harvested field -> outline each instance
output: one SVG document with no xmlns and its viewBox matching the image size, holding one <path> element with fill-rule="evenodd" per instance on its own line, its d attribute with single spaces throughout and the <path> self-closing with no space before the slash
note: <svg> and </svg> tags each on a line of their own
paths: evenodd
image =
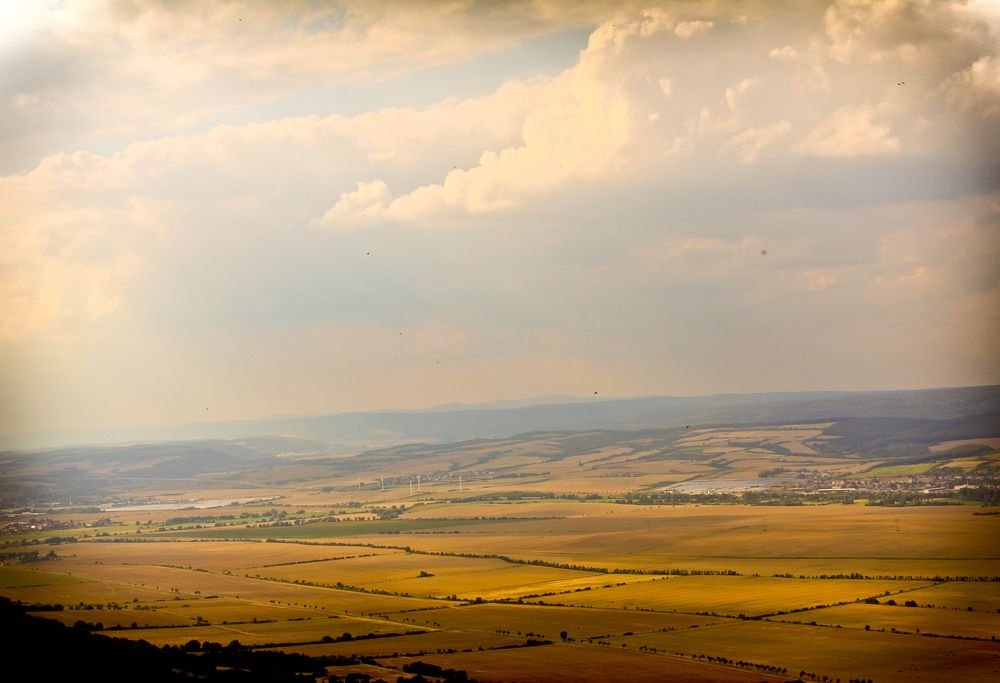
<svg viewBox="0 0 1000 683">
<path fill-rule="evenodd" d="M 293 581 L 297 580 L 329 585 L 339 582 L 367 588 L 427 597 L 442 597 L 454 594 L 461 598 L 495 598 L 516 597 L 530 593 L 573 590 L 587 586 L 602 586 L 614 579 L 608 575 L 509 563 L 502 560 L 421 555 L 400 553 L 352 559 L 266 568 L 248 574 Z M 628 580 L 642 580 L 648 577 L 629 576 Z"/>
<path fill-rule="evenodd" d="M 448 533 L 466 527 L 476 527 L 494 525 L 496 520 L 458 519 L 400 519 L 394 520 L 349 521 L 343 522 L 245 528 L 233 527 L 173 532 L 163 537 L 184 538 L 228 539 L 236 540 L 251 539 L 338 539 L 346 537 L 381 535 L 383 544 L 397 544 L 409 537 L 402 534 L 427 533 Z"/>
<path fill-rule="evenodd" d="M 611 640 L 613 646 L 656 648 L 660 652 L 678 652 L 690 655 L 702 655 L 787 667 L 791 676 L 802 670 L 847 681 L 852 678 L 870 678 L 878 682 L 943 681 L 994 681 L 1000 673 L 1000 643 L 965 640 L 946 640 L 919 636 L 761 621 L 731 621 L 710 627 L 651 634 Z"/>
<path fill-rule="evenodd" d="M 112 565 L 75 565 L 63 563 L 60 568 L 94 580 L 82 585 L 88 588 L 74 590 L 76 586 L 60 586 L 59 590 L 49 589 L 46 593 L 74 603 L 77 599 L 87 602 L 131 602 L 134 596 L 144 601 L 180 598 L 189 600 L 211 596 L 240 598 L 260 602 L 272 602 L 298 606 L 307 605 L 332 611 L 364 614 L 382 611 L 395 611 L 418 607 L 435 606 L 440 603 L 414 598 L 376 595 L 327 588 L 307 586 L 192 570 L 164 567 Z M 3 593 L 15 599 L 21 599 L 19 591 L 38 591 L 43 589 L 8 589 Z"/>
<path fill-rule="evenodd" d="M 530 634 L 557 641 L 564 629 L 570 638 L 579 640 L 617 635 L 629 632 L 659 631 L 669 629 L 681 629 L 720 622 L 722 618 L 681 614 L 638 612 L 619 610 L 531 605 L 484 604 L 461 606 L 386 615 L 392 619 L 414 624 L 447 629 L 453 628 L 492 634 L 498 630 L 517 636 Z"/>
<path fill-rule="evenodd" d="M 1000 614 L 995 613 L 969 612 L 951 609 L 861 604 L 853 604 L 821 609 L 772 618 L 776 620 L 853 628 L 914 633 L 941 635 L 1000 640 Z"/>
<path fill-rule="evenodd" d="M 660 578 L 654 581 L 604 588 L 561 596 L 550 600 L 566 604 L 609 608 L 693 612 L 712 612 L 732 616 L 742 615 L 753 616 L 855 600 L 882 594 L 887 591 L 894 593 L 927 585 L 911 581 L 897 581 L 821 579 L 793 579 L 765 577 L 696 576 Z"/>
<path fill-rule="evenodd" d="M 82 542 L 73 545 L 71 553 L 67 552 L 64 558 L 80 563 L 126 564 L 131 565 L 168 565 L 219 571 L 240 569 L 383 553 L 391 551 L 355 546 L 327 546 L 283 543 L 245 542 L 213 542 L 164 540 L 135 543 Z"/>
<path fill-rule="evenodd" d="M 683 681 L 687 683 L 756 683 L 786 680 L 781 677 L 703 663 L 677 657 L 661 656 L 592 645 L 554 643 L 546 646 L 428 656 L 419 659 L 444 667 L 465 670 L 470 676 L 484 683 L 497 683 L 501 681 L 514 681 L 536 683 L 562 683 L 568 679 L 582 683 L 603 683 L 621 679 L 623 672 L 627 672 L 629 683 L 661 683 L 665 681 Z M 399 658 L 381 660 L 387 665 L 400 667 L 415 658 Z"/>
<path fill-rule="evenodd" d="M 347 632 L 356 637 L 374 633 L 397 632 L 398 625 L 382 621 L 344 618 L 330 618 L 319 615 L 315 618 L 298 621 L 282 621 L 266 623 L 244 623 L 233 625 L 188 626 L 179 628 L 145 629 L 115 631 L 112 635 L 133 639 L 143 639 L 156 645 L 173 644 L 182 644 L 192 640 L 219 642 L 225 644 L 235 639 L 246 645 L 318 642 L 325 636 L 336 638 Z"/>
<path fill-rule="evenodd" d="M 380 638 L 356 640 L 334 643 L 282 647 L 278 649 L 288 652 L 295 652 L 311 656 L 336 655 L 352 655 L 377 657 L 420 656 L 456 650 L 475 649 L 481 648 L 488 649 L 521 645 L 525 642 L 523 638 L 481 633 L 472 633 L 452 631 L 428 631 L 423 633 Z"/>
<path fill-rule="evenodd" d="M 90 623 L 101 623 L 105 628 L 114 627 L 130 628 L 134 624 L 138 627 L 152 627 L 191 626 L 192 620 L 178 615 L 159 610 L 137 609 L 110 609 L 106 608 L 101 610 L 67 610 L 55 612 L 49 611 L 32 613 L 37 616 L 54 620 L 70 626 L 80 620 Z"/>
<path fill-rule="evenodd" d="M 78 583 L 84 580 L 63 574 L 18 567 L 6 567 L 0 566 L 0 588 L 4 589 L 13 588 L 22 588 L 36 586 L 47 586 Z"/>
<path fill-rule="evenodd" d="M 906 597 L 916 601 L 920 605 L 930 605 L 958 610 L 967 611 L 971 607 L 973 611 L 984 611 L 994 613 L 1000 613 L 1000 582 L 984 582 L 962 581 L 943 583 L 914 592 Z"/>
<path fill-rule="evenodd" d="M 169 591 L 143 588 L 125 583 L 121 584 L 112 582 L 94 581 L 71 582 L 45 586 L 1 589 L 0 593 L 3 597 L 28 603 L 56 603 L 65 605 L 90 604 L 104 604 L 109 602 L 126 603 L 132 602 L 137 598 L 141 601 L 161 600 L 172 595 Z"/>
</svg>

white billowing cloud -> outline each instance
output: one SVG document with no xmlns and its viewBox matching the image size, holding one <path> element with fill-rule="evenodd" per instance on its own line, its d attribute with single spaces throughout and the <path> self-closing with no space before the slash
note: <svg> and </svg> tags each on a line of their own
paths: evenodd
<svg viewBox="0 0 1000 683">
<path fill-rule="evenodd" d="M 477 140 L 480 145 L 500 145 L 517 141 L 520 137 L 524 120 L 528 115 L 546 102 L 546 80 L 538 79 L 529 82 L 509 81 L 493 92 L 483 96 L 463 100 L 449 99 L 423 109 L 394 107 L 359 115 L 351 118 L 331 117 L 368 155 L 372 161 L 390 161 L 395 164 L 425 164 L 429 150 L 453 146 L 456 139 Z"/>
<path fill-rule="evenodd" d="M 695 20 L 693 21 L 683 21 L 678 23 L 674 30 L 675 34 L 682 38 L 690 38 L 697 35 L 705 33 L 714 26 L 714 22 L 708 21 Z"/>
<path fill-rule="evenodd" d="M 798 57 L 799 53 L 795 48 L 789 45 L 786 45 L 782 47 L 773 49 L 769 52 L 769 56 L 775 59 L 784 60 L 793 60 Z"/>
<path fill-rule="evenodd" d="M 802 282 L 799 289 L 809 292 L 822 292 L 830 289 L 836 285 L 837 281 L 836 276 L 829 271 L 824 269 L 810 269 L 802 273 Z"/>
<path fill-rule="evenodd" d="M 43 155 L 75 149 L 74 144 L 120 148 L 138 139 L 173 135 L 234 120 L 259 120 L 262 110 L 281 117 L 281 103 L 289 99 L 297 113 L 308 99 L 324 113 L 342 99 L 328 94 L 345 85 L 384 81 L 415 71 L 466 61 L 569 26 L 585 25 L 592 20 L 593 8 L 565 8 L 559 13 L 545 3 L 521 3 L 519 11 L 497 8 L 505 19 L 498 21 L 477 2 L 426 3 L 410 1 L 317 3 L 306 0 L 254 3 L 232 0 L 185 2 L 95 0 L 82 3 L 51 3 L 30 13 L 21 32 L 0 44 L 0 72 L 12 75 L 0 84 L 0 117 L 5 120 L 0 143 L 8 151 L 7 168 L 28 169 Z"/>
<path fill-rule="evenodd" d="M 724 86 L 717 78 L 693 82 L 680 76 L 672 54 L 682 54 L 686 44 L 679 36 L 727 21 L 726 50 L 733 52 L 755 50 L 731 32 L 758 30 L 759 24 L 725 16 L 676 19 L 662 10 L 637 12 L 604 22 L 595 30 L 577 65 L 557 77 L 535 83 L 534 108 L 523 116 L 519 145 L 483 148 L 475 165 L 450 168 L 441 180 L 411 189 L 382 178 L 395 195 L 364 212 L 364 216 L 403 221 L 441 219 L 448 215 L 479 214 L 511 209 L 575 180 L 663 170 L 663 160 L 689 160 L 700 151 L 718 157 L 733 156 L 742 164 L 758 163 L 764 150 L 776 158 L 789 152 L 817 158 L 845 158 L 890 156 L 946 144 L 953 130 L 939 130 L 937 139 L 929 134 L 936 121 L 911 114 L 920 105 L 945 126 L 952 115 L 942 111 L 934 89 L 954 87 L 951 108 L 979 109 L 978 116 L 991 110 L 973 103 L 992 92 L 994 57 L 977 54 L 992 49 L 981 24 L 955 7 L 932 9 L 909 2 L 864 4 L 845 1 L 833 4 L 820 23 L 820 33 L 801 34 L 794 43 L 810 46 L 804 54 L 789 43 L 766 54 L 747 52 L 740 62 L 745 76 Z M 925 66 L 909 90 L 897 86 L 899 64 L 921 65 L 946 52 L 949 58 Z M 933 45 L 926 47 L 904 23 L 915 14 Z M 919 58 L 915 63 L 900 45 L 916 44 Z M 945 45 L 971 37 L 973 43 L 948 50 Z M 671 97 L 667 109 L 654 95 Z M 719 94 L 726 106 L 717 107 Z"/>
<path fill-rule="evenodd" d="M 1000 195 L 996 193 L 972 198 L 965 197 L 944 201 L 922 201 L 847 208 L 799 209 L 745 215 L 736 234 L 725 222 L 702 224 L 699 233 L 668 234 L 633 250 L 634 261 L 666 277 L 682 277 L 691 282 L 736 288 L 747 283 L 751 272 L 771 278 L 770 286 L 809 292 L 843 289 L 874 299 L 856 302 L 859 310 L 872 306 L 887 310 L 894 306 L 920 307 L 936 302 L 944 307 L 948 301 L 993 298 L 994 309 L 1000 309 L 1000 271 L 996 266 L 1000 255 Z M 965 314 L 958 308 L 949 313 L 960 317 Z"/>
<path fill-rule="evenodd" d="M 522 146 L 483 152 L 475 168 L 451 170 L 441 184 L 423 186 L 394 200 L 385 207 L 385 216 L 406 220 L 456 210 L 477 213 L 511 207 L 520 197 L 542 193 L 572 178 L 593 176 L 613 172 L 619 152 L 631 141 L 636 111 L 617 76 L 626 62 L 630 43 L 650 39 L 666 30 L 670 24 L 662 13 L 648 12 L 630 21 L 603 25 L 594 32 L 587 49 L 581 54 L 579 64 L 551 81 L 546 87 L 547 99 L 525 118 L 522 131 Z"/>
<path fill-rule="evenodd" d="M 900 140 L 893 135 L 889 127 L 876 121 L 879 112 L 875 106 L 868 105 L 842 107 L 825 120 L 819 123 L 800 140 L 796 147 L 800 153 L 822 157 L 852 157 L 890 154 L 898 152 L 901 147 Z"/>
<path fill-rule="evenodd" d="M 990 55 L 979 58 L 966 69 L 954 75 L 946 87 L 946 93 L 949 100 L 963 110 L 985 118 L 996 119 L 1000 114 L 1000 56 Z"/>
<path fill-rule="evenodd" d="M 649 267 L 656 269 L 664 269 L 673 276 L 690 280 L 713 277 L 728 270 L 739 269 L 748 264 L 756 263 L 764 250 L 760 235 L 748 234 L 734 238 L 726 238 L 706 236 L 687 236 L 667 237 L 650 248 L 640 250 L 637 254 L 637 258 Z"/>
<path fill-rule="evenodd" d="M 122 289 L 127 281 L 140 270 L 151 246 L 157 242 L 160 226 L 155 206 L 143 199 L 130 198 L 115 207 L 73 205 L 53 187 L 43 187 L 23 182 L 0 182 L 0 202 L 4 206 L 5 227 L 0 233 L 3 247 L 0 251 L 0 300 L 4 301 L 0 337 L 19 337 L 44 334 L 51 329 L 78 325 L 113 314 L 121 304 Z"/>
<path fill-rule="evenodd" d="M 364 387 L 367 407 L 421 403 L 418 392 L 384 380 L 387 357 L 398 376 L 460 393 L 471 382 L 459 372 L 439 382 L 437 358 L 465 362 L 483 398 L 570 389 L 569 384 L 525 387 L 524 375 L 568 384 L 574 375 L 628 378 L 619 393 L 762 389 L 739 368 L 777 346 L 801 354 L 800 371 L 850 361 L 852 354 L 894 364 L 895 373 L 787 374 L 787 383 L 954 383 L 982 377 L 986 354 L 951 340 L 925 344 L 933 329 L 973 330 L 980 340 L 997 331 L 998 198 L 976 199 L 963 137 L 986 147 L 998 115 L 998 42 L 991 24 L 958 4 L 897 1 L 794 5 L 809 21 L 781 23 L 788 5 L 741 3 L 742 21 L 714 3 L 665 3 L 663 10 L 593 4 L 581 11 L 597 26 L 575 65 L 558 74 L 511 81 L 485 96 L 451 96 L 427 107 L 389 106 L 350 117 L 292 102 L 286 110 L 252 109 L 296 88 L 327 88 L 352 79 L 371 87 L 403 69 L 454 62 L 578 20 L 562 18 L 569 5 L 530 2 L 527 20 L 512 6 L 467 2 L 426 4 L 427 22 L 415 3 L 398 14 L 361 2 L 340 21 L 323 22 L 326 5 L 187 3 L 174 14 L 163 2 L 59 6 L 103 16 L 64 27 L 60 41 L 77 46 L 84 75 L 68 84 L 25 82 L 3 96 L 30 131 L 52 126 L 31 117 L 41 109 L 97 115 L 95 126 L 122 136 L 123 145 L 98 136 L 43 158 L 32 171 L 0 177 L 1 349 L 57 348 L 37 363 L 39 396 L 64 396 L 63 419 L 105 372 L 124 384 L 145 361 L 144 343 L 155 338 L 175 417 L 184 417 L 188 377 L 212 376 L 219 402 L 256 389 L 244 369 L 263 358 L 273 369 L 251 405 L 254 413 L 328 410 L 332 389 Z M 662 365 L 676 375 L 690 367 L 691 382 L 678 389 L 648 370 Z M 150 418 L 137 389 L 120 402 L 137 422 Z M 947 207 L 917 201 L 933 176 Z M 967 353 L 965 374 L 954 374 L 951 351 Z M 231 350 L 252 336 L 253 352 L 235 361 Z M 911 366 L 894 349 L 917 338 Z M 740 357 L 718 344 L 742 332 Z M 177 131 L 214 115 L 230 123 Z M 282 24 L 286 6 L 309 20 Z M 450 225 L 464 230 L 411 230 L 412 225 Z M 499 38 L 484 34 L 506 16 Z M 245 28 L 227 25 L 243 8 Z M 439 45 L 426 42 L 426 32 L 443 34 Z M 835 355 L 817 364 L 821 348 Z M 573 358 L 572 373 L 556 361 Z"/>
<path fill-rule="evenodd" d="M 973 43 L 983 40 L 985 26 L 978 22 L 977 17 L 964 15 L 961 6 L 954 2 L 928 2 L 924 0 L 836 0 L 827 9 L 823 18 L 824 27 L 830 42 L 829 50 L 832 57 L 842 62 L 918 64 L 949 59 L 948 51 L 964 52 L 969 46 L 962 44 L 967 40 Z"/>
<path fill-rule="evenodd" d="M 989 302 L 995 308 L 1000 290 L 1000 271 L 995 267 L 1000 254 L 1000 238 L 997 230 L 1000 225 L 1000 196 L 996 194 L 971 200 L 960 214 L 951 216 L 946 221 L 934 216 L 887 232 L 880 239 L 880 273 L 870 282 L 870 293 L 888 304 L 907 307 L 925 306 L 929 304 L 961 301 L 966 305 L 974 303 L 980 306 Z"/>
<path fill-rule="evenodd" d="M 748 164 L 757 161 L 763 149 L 773 144 L 786 135 L 792 130 L 792 125 L 786 121 L 781 121 L 769 126 L 745 129 L 733 136 L 724 143 L 724 147 L 734 150 L 741 163 Z"/>
<path fill-rule="evenodd" d="M 322 216 L 321 222 L 333 224 L 343 223 L 342 219 L 350 220 L 371 215 L 376 216 L 381 212 L 391 195 L 385 181 L 376 180 L 369 182 L 359 182 L 356 191 L 342 193 L 338 202 Z"/>
<path fill-rule="evenodd" d="M 360 217 L 375 215 L 390 198 L 384 180 L 356 180 L 360 168 L 371 168 L 370 175 L 390 164 L 397 173 L 425 172 L 436 158 L 440 168 L 451 167 L 452 158 L 474 158 L 478 144 L 502 145 L 517 138 L 525 118 L 542 90 L 538 84 L 510 83 L 491 95 L 462 101 L 450 100 L 422 110 L 393 108 L 349 118 L 335 115 L 298 117 L 242 126 L 219 126 L 204 134 L 179 136 L 136 143 L 108 156 L 85 152 L 49 155 L 30 173 L 0 177 L 0 202 L 6 215 L 0 231 L 4 254 L 0 263 L 0 288 L 5 304 L 0 336 L 38 334 L 116 313 L 128 283 L 140 273 L 163 241 L 184 240 L 191 217 L 206 213 L 206 207 L 229 214 L 228 221 L 239 224 L 273 211 L 277 225 L 299 224 L 318 214 L 319 207 L 296 199 L 306 188 L 330 182 L 341 191 L 337 205 L 327 211 L 322 224 L 343 227 Z"/>
<path fill-rule="evenodd" d="M 842 87 L 821 96 L 789 97 L 804 86 L 793 68 L 765 54 L 747 52 L 743 74 L 689 79 L 671 55 L 702 41 L 680 41 L 674 19 L 663 10 L 641 11 L 605 22 L 596 29 L 576 65 L 556 77 L 508 83 L 489 95 L 465 100 L 449 99 L 427 108 L 389 108 L 349 118 L 335 115 L 295 117 L 137 143 L 109 156 L 83 152 L 48 156 L 32 173 L 0 179 L 7 214 L 24 220 L 8 222 L 3 232 L 9 266 L 0 278 L 11 302 L 4 329 L 33 329 L 65 319 L 107 316 L 122 306 L 121 287 L 149 261 L 152 246 L 171 232 L 162 211 L 199 211 L 199 201 L 236 208 L 262 201 L 284 201 L 317 178 L 336 170 L 326 185 L 335 199 L 309 215 L 310 204 L 297 202 L 285 225 L 313 219 L 336 228 L 371 219 L 402 221 L 434 219 L 449 215 L 484 214 L 517 207 L 577 181 L 637 178 L 649 173 L 669 180 L 674 164 L 696 169 L 708 157 L 754 164 L 792 152 L 820 159 L 902 154 L 915 127 L 907 107 L 889 98 L 912 97 L 903 87 L 866 87 L 871 60 L 861 58 L 862 45 L 875 40 L 862 20 L 844 23 L 843 10 L 867 17 L 868 8 L 841 3 L 827 17 L 825 32 L 834 38 L 802 36 L 795 44 L 810 44 L 810 57 L 821 69 L 824 50 L 865 63 L 861 71 L 844 73 Z M 967 60 L 954 72 L 949 61 L 928 77 L 928 99 L 945 88 L 945 103 L 973 117 L 994 116 L 998 78 L 997 57 L 961 46 Z M 153 30 L 162 9 L 146 8 L 118 29 L 98 20 L 81 41 L 93 47 L 105 30 L 139 31 L 130 40 Z M 977 24 L 963 14 L 933 14 L 945 27 L 930 27 L 932 37 L 955 35 L 958 42 L 975 33 Z M 903 16 L 885 4 L 880 45 L 893 43 L 892 22 Z M 218 6 L 195 20 L 197 34 L 233 8 Z M 946 138 L 932 120 L 919 131 L 918 144 Z M 177 17 L 170 17 L 149 45 L 166 45 Z M 277 181 L 267 172 L 268 165 L 300 169 Z M 177 187 L 191 188 L 186 207 L 176 206 Z M 750 50 L 735 36 L 726 36 L 727 50 Z M 712 67 L 710 54 L 694 53 L 695 63 Z M 754 31 L 754 22 L 728 24 L 735 31 Z M 389 24 L 372 24 L 371 35 L 390 33 Z M 52 244 L 80 244 L 76 249 L 51 249 Z M 214 41 L 210 48 L 221 56 L 226 46 Z"/>
<path fill-rule="evenodd" d="M 731 110 L 735 111 L 740 97 L 759 85 L 762 81 L 758 78 L 749 78 L 743 80 L 735 86 L 727 88 L 725 92 L 725 99 L 728 106 Z"/>
</svg>

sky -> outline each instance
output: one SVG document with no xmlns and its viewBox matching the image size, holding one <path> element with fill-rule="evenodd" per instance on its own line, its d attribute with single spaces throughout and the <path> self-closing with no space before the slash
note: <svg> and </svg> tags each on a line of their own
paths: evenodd
<svg viewBox="0 0 1000 683">
<path fill-rule="evenodd" d="M 383 2 L 135 0 L 11 0 L 0 5 L 0 434 L 395 408 L 559 394 L 586 396 L 682 395 L 789 390 L 857 390 L 1000 384 L 1000 3 L 918 0 L 562 1 L 554 0 Z"/>
</svg>

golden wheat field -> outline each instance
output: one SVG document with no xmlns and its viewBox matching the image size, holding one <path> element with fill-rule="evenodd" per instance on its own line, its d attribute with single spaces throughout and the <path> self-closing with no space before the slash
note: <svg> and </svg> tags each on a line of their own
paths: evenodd
<svg viewBox="0 0 1000 683">
<path fill-rule="evenodd" d="M 330 673 L 367 672 L 387 680 L 398 677 L 402 665 L 419 659 L 462 670 L 479 681 L 558 681 L 571 669 L 573 680 L 607 680 L 625 669 L 633 680 L 730 681 L 792 680 L 803 671 L 819 680 L 862 678 L 878 681 L 940 680 L 951 669 L 965 680 L 992 680 L 999 662 L 1000 582 L 979 580 L 995 574 L 997 515 L 978 515 L 969 507 L 888 509 L 830 505 L 790 509 L 726 505 L 649 506 L 561 500 L 451 503 L 438 499 L 409 506 L 399 520 L 220 528 L 216 526 L 136 533 L 127 519 L 115 535 L 54 545 L 56 556 L 40 564 L 0 569 L 0 594 L 30 604 L 60 603 L 62 612 L 34 612 L 69 625 L 82 621 L 111 636 L 163 645 L 213 641 L 342 659 Z"/>
<path fill-rule="evenodd" d="M 242 572 L 248 575 L 325 585 L 343 584 L 425 597 L 446 597 L 452 595 L 467 599 L 479 597 L 493 599 L 514 598 L 542 592 L 567 592 L 585 588 L 596 588 L 619 581 L 635 582 L 649 579 L 638 575 L 618 575 L 515 564 L 496 559 L 449 557 L 406 553 L 398 551 L 365 557 L 262 568 Z"/>
<path fill-rule="evenodd" d="M 720 623 L 725 618 L 709 616 L 668 612 L 630 612 L 626 610 L 561 606 L 484 603 L 385 615 L 407 623 L 445 629 L 462 629 L 467 632 L 491 633 L 500 632 L 521 637 L 540 637 L 553 640 L 560 639 L 561 631 L 566 631 L 568 637 L 579 641 L 604 638 L 629 632 L 664 631 Z"/>
<path fill-rule="evenodd" d="M 680 653 L 787 667 L 792 678 L 803 671 L 835 679 L 870 678 L 876 681 L 915 681 L 994 680 L 1000 672 L 1000 643 L 984 640 L 945 639 L 919 635 L 762 621 L 733 621 L 708 627 L 611 639 L 612 647 L 655 648 L 657 652 Z"/>
<path fill-rule="evenodd" d="M 520 646 L 524 643 L 524 639 L 519 637 L 473 632 L 446 630 L 429 630 L 415 633 L 415 629 L 408 629 L 403 634 L 385 637 L 303 645 L 287 645 L 276 648 L 286 652 L 302 653 L 310 656 L 339 655 L 343 656 L 354 655 L 378 658 L 405 656 L 417 657 L 454 651 L 503 649 Z"/>
<path fill-rule="evenodd" d="M 916 633 L 931 636 L 952 636 L 976 638 L 986 640 L 1000 639 L 1000 612 L 969 612 L 963 609 L 946 608 L 904 607 L 902 597 L 909 599 L 914 597 L 914 592 L 898 598 L 898 605 L 852 604 L 805 611 L 791 615 L 772 617 L 776 620 L 839 627 L 882 631 Z"/>
<path fill-rule="evenodd" d="M 685 681 L 689 683 L 767 683 L 786 680 L 782 676 L 739 668 L 699 662 L 689 658 L 641 653 L 608 646 L 557 643 L 543 648 L 523 648 L 507 650 L 445 654 L 433 657 L 433 661 L 445 667 L 466 670 L 470 676 L 485 683 L 498 683 L 528 680 L 549 683 L 571 680 L 592 683 L 621 679 L 623 672 L 627 672 L 628 680 L 638 683 L 657 683 L 667 680 Z M 397 667 L 415 659 L 399 657 L 380 660 L 390 667 Z"/>
<path fill-rule="evenodd" d="M 778 612 L 859 600 L 877 595 L 894 594 L 930 585 L 926 582 L 835 579 L 799 579 L 741 576 L 679 576 L 655 578 L 649 581 L 537 599 L 580 606 L 640 610 L 720 613 L 730 616 L 758 616 Z"/>
</svg>

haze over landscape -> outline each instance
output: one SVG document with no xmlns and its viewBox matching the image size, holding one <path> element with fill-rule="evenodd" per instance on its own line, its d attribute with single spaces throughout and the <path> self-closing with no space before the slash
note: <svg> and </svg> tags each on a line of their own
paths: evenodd
<svg viewBox="0 0 1000 683">
<path fill-rule="evenodd" d="M 995 0 L 452 0 L 275 0 L 11 0 L 0 4 L 0 616 L 15 667 L 35 662 L 39 681 L 58 672 L 102 679 L 445 683 L 657 681 L 862 683 L 1000 680 L 1000 3 Z"/>
</svg>

